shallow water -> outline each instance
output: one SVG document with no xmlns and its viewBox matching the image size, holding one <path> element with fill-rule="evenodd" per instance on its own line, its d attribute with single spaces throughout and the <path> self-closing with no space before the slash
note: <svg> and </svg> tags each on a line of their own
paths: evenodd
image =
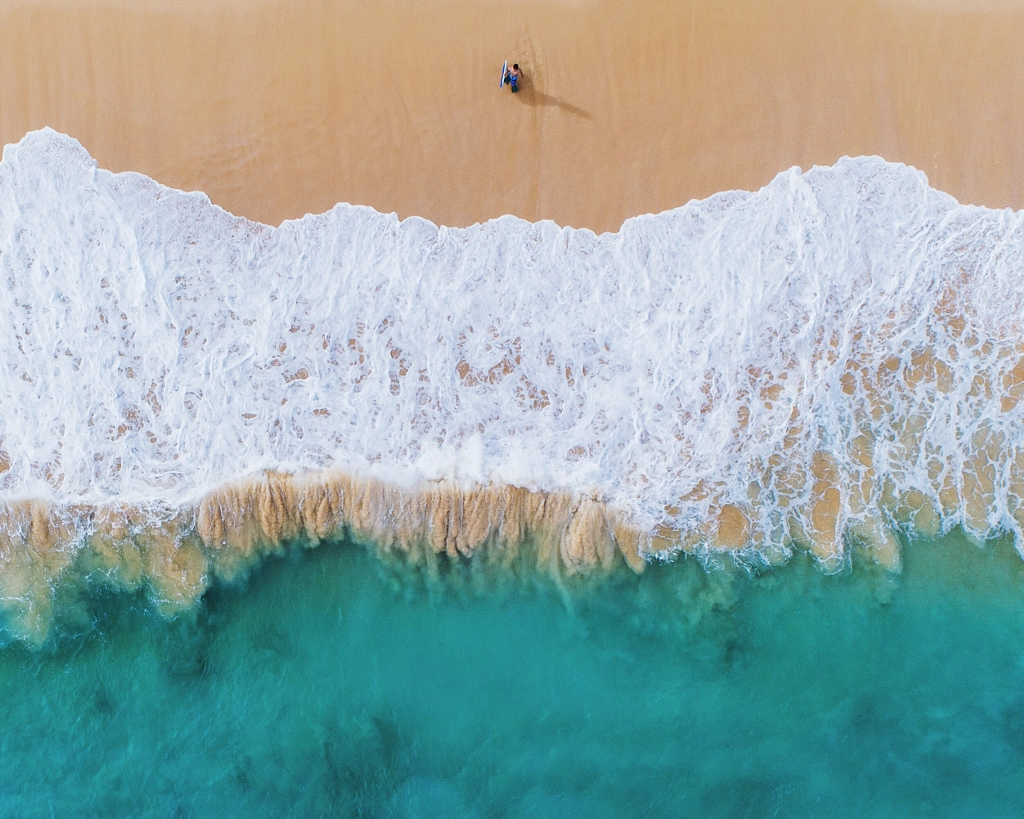
<svg viewBox="0 0 1024 819">
<path fill-rule="evenodd" d="M 1024 565 L 1006 541 L 977 548 L 956 532 L 943 540 L 910 544 L 899 576 L 869 566 L 826 576 L 803 556 L 758 576 L 730 567 L 707 570 L 691 559 L 560 588 L 527 572 L 486 574 L 481 562 L 450 565 L 439 579 L 383 562 L 351 544 L 300 550 L 266 563 L 243 584 L 210 589 L 197 612 L 168 622 L 151 613 L 142 597 L 97 596 L 70 608 L 42 651 L 11 642 L 0 654 L 0 815 L 300 816 L 1007 816 L 1024 803 L 1024 606 Z"/>
<path fill-rule="evenodd" d="M 188 607 L 204 591 L 206 568 L 223 578 L 236 560 L 294 537 L 362 539 L 469 556 L 491 543 L 545 538 L 564 568 L 682 550 L 756 548 L 776 563 L 794 541 L 838 567 L 847 535 L 871 544 L 880 563 L 898 564 L 893 522 L 929 535 L 959 524 L 979 539 L 1024 530 L 1024 215 L 962 206 L 913 169 L 874 158 L 844 159 L 832 167 L 782 174 L 757 193 L 733 192 L 627 223 L 614 235 L 504 218 L 461 231 L 345 205 L 276 229 L 234 218 L 199 194 L 183 194 L 139 175 L 103 172 L 76 140 L 46 129 L 6 148 L 0 170 L 0 332 L 0 531 L 10 539 L 0 582 L 0 606 L 20 609 L 25 639 L 44 639 L 51 588 L 84 547 L 129 586 L 145 577 L 169 605 Z"/>
</svg>

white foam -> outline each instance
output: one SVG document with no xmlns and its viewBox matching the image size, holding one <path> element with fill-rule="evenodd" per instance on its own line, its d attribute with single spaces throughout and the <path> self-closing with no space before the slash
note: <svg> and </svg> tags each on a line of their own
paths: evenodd
<svg viewBox="0 0 1024 819">
<path fill-rule="evenodd" d="M 1020 214 L 963 206 L 929 187 L 923 173 L 876 158 L 842 159 L 835 167 L 783 173 L 758 193 L 726 193 L 658 215 L 630 219 L 616 235 L 506 218 L 455 230 L 348 205 L 273 228 L 231 216 L 200 195 L 170 190 L 141 175 L 107 173 L 72 139 L 46 129 L 5 148 L 0 171 L 0 439 L 10 467 L 0 474 L 0 498 L 187 502 L 227 481 L 265 469 L 314 470 L 334 466 L 406 481 L 447 478 L 589 492 L 653 527 L 670 515 L 679 527 L 702 517 L 711 503 L 757 501 L 756 523 L 777 538 L 785 528 L 769 463 L 778 455 L 810 472 L 815 452 L 829 452 L 854 482 L 865 468 L 848 454 L 851 438 L 871 426 L 874 467 L 901 491 L 915 487 L 936 498 L 933 461 L 955 468 L 981 429 L 1004 434 L 992 527 L 1012 525 L 1006 512 L 1009 462 L 1021 439 L 1021 409 L 969 393 L 979 372 L 995 385 L 1018 358 L 1005 352 L 1021 341 L 1022 230 Z M 901 373 L 923 347 L 934 351 L 951 373 L 951 389 L 886 388 L 887 412 L 872 418 L 874 397 L 861 388 L 845 393 L 843 376 L 853 364 L 874 371 L 896 355 Z M 911 449 L 900 448 L 906 420 L 917 412 L 925 422 Z M 969 324 L 964 334 L 951 331 L 944 304 Z M 692 491 L 701 484 L 715 487 L 711 498 Z M 785 442 L 798 417 L 799 440 Z"/>
</svg>

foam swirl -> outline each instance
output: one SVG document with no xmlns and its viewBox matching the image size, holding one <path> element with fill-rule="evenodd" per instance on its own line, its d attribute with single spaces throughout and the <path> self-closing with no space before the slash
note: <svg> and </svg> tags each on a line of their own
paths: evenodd
<svg viewBox="0 0 1024 819">
<path fill-rule="evenodd" d="M 611 563 L 618 553 L 639 570 L 642 555 L 717 548 L 783 560 L 794 545 L 812 550 L 827 569 L 840 564 L 855 541 L 888 566 L 899 564 L 893 529 L 906 524 L 928 532 L 959 524 L 980 537 L 1024 524 L 1022 261 L 1021 215 L 958 205 L 913 169 L 874 158 L 843 159 L 833 167 L 783 173 L 758 193 L 727 192 L 659 215 L 638 217 L 605 235 L 508 217 L 459 230 L 346 205 L 273 228 L 232 217 L 201 195 L 170 190 L 143 176 L 103 172 L 75 140 L 45 129 L 5 149 L 0 168 L 0 499 L 4 505 L 0 594 L 24 633 L 46 633 L 46 603 L 57 580 L 77 566 L 148 584 L 172 609 L 197 599 L 212 573 L 232 574 L 224 550 L 246 554 L 279 547 L 287 537 L 324 538 L 347 532 L 405 550 L 459 554 L 541 540 L 560 569 Z M 128 570 L 125 549 L 141 556 Z"/>
</svg>

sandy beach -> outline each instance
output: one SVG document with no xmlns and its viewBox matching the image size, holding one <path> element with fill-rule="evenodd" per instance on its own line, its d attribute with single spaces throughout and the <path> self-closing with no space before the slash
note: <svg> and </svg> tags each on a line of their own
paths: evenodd
<svg viewBox="0 0 1024 819">
<path fill-rule="evenodd" d="M 113 2 L 8 2 L 0 12 L 0 138 L 7 144 L 46 124 L 79 139 L 104 168 L 139 171 L 173 187 L 203 191 L 232 213 L 273 224 L 346 201 L 459 227 L 506 213 L 606 231 L 633 215 L 661 211 L 725 189 L 758 189 L 787 167 L 834 163 L 842 155 L 877 154 L 927 171 L 931 184 L 968 203 L 1024 208 L 1024 102 L 1019 45 L 1024 39 L 1024 11 L 1019 4 L 924 5 L 909 3 L 712 0 L 553 2 L 323 2 Z M 521 63 L 526 85 L 516 97 L 498 85 L 502 60 Z"/>
</svg>

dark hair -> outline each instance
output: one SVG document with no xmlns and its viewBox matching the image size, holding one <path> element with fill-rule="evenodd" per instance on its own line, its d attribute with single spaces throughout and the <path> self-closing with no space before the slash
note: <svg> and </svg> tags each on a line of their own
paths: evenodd
<svg viewBox="0 0 1024 819">
<path fill-rule="evenodd" d="M 519 69 L 519 65 L 514 63 L 513 68 L 517 70 Z"/>
</svg>

